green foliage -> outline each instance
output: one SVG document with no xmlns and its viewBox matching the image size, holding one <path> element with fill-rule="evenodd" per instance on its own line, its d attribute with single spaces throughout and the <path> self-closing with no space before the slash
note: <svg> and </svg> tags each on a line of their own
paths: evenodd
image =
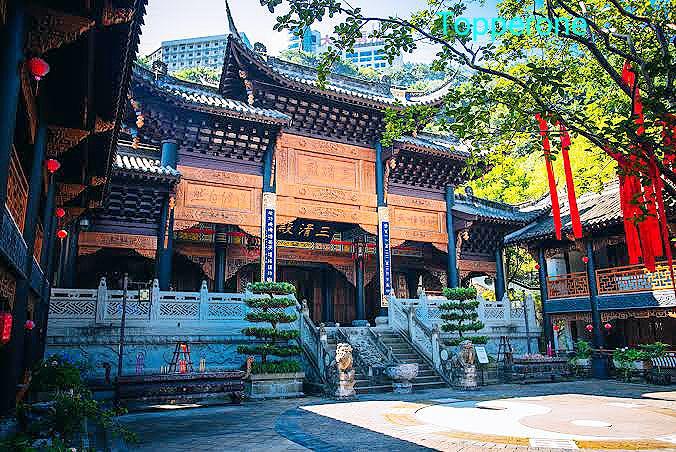
<svg viewBox="0 0 676 452">
<path fill-rule="evenodd" d="M 270 355 L 282 357 L 286 357 L 299 355 L 302 351 L 300 347 L 293 345 L 278 346 L 273 344 L 261 344 L 259 345 L 242 345 L 238 346 L 238 353 L 242 354 L 259 355 L 263 355 L 267 356 Z"/>
<path fill-rule="evenodd" d="M 284 308 L 291 307 L 296 305 L 296 300 L 292 298 L 276 298 L 269 299 L 271 298 L 264 298 L 260 299 L 256 298 L 249 298 L 244 301 L 249 307 L 254 308 Z"/>
<path fill-rule="evenodd" d="M 220 81 L 221 70 L 205 67 L 190 67 L 172 72 L 172 75 L 177 78 L 188 81 L 208 85 L 217 85 Z"/>
<path fill-rule="evenodd" d="M 453 339 L 448 343 L 451 345 L 456 345 L 467 339 L 478 339 L 480 344 L 485 343 L 482 336 L 464 336 L 468 332 L 475 332 L 480 330 L 485 326 L 482 322 L 478 320 L 478 315 L 476 311 L 480 301 L 476 301 L 477 290 L 473 287 L 467 288 L 444 288 L 442 292 L 445 297 L 451 301 L 442 303 L 437 307 L 442 311 L 440 318 L 445 321 L 441 326 L 441 331 L 448 332 L 457 333 L 459 337 Z"/>
<path fill-rule="evenodd" d="M 286 282 L 256 282 L 252 283 L 249 283 L 246 289 L 255 294 L 283 295 L 295 294 L 296 290 L 294 285 L 290 283 Z"/>
<path fill-rule="evenodd" d="M 592 349 L 590 343 L 584 340 L 578 340 L 575 345 L 575 358 L 580 359 L 589 359 L 592 353 Z"/>
<path fill-rule="evenodd" d="M 652 344 L 639 345 L 639 347 L 643 352 L 647 353 L 650 359 L 654 358 L 658 358 L 664 356 L 665 352 L 669 347 L 669 345 L 661 342 L 656 342 Z"/>
<path fill-rule="evenodd" d="M 83 383 L 81 373 L 83 369 L 83 365 L 69 360 L 65 357 L 61 355 L 52 355 L 37 364 L 33 371 L 31 383 L 31 390 L 38 392 L 46 392 L 71 390 L 83 387 Z"/>
<path fill-rule="evenodd" d="M 266 298 L 249 299 L 245 302 L 254 310 L 245 315 L 246 320 L 253 323 L 270 323 L 271 327 L 248 327 L 242 330 L 243 335 L 266 341 L 264 344 L 242 345 L 238 347 L 238 354 L 256 355 L 261 357 L 261 362 L 258 366 L 254 363 L 254 373 L 261 369 L 265 369 L 268 364 L 275 368 L 272 364 L 267 362 L 268 356 L 288 357 L 300 354 L 302 350 L 297 345 L 289 345 L 287 341 L 299 338 L 299 331 L 290 329 L 279 330 L 278 325 L 294 322 L 299 316 L 295 313 L 289 313 L 278 310 L 282 308 L 287 308 L 297 305 L 292 297 L 285 297 L 275 298 L 275 295 L 289 295 L 295 293 L 295 287 L 292 283 L 280 282 L 257 282 L 248 284 L 247 289 L 256 294 L 267 294 Z M 279 364 L 279 366 L 293 366 L 293 364 Z"/>
<path fill-rule="evenodd" d="M 289 314 L 282 312 L 248 312 L 245 317 L 247 321 L 256 323 L 261 322 L 268 322 L 274 325 L 280 323 L 289 323 L 294 321 L 299 317 L 295 314 Z"/>
<path fill-rule="evenodd" d="M 381 142 L 383 146 L 391 146 L 394 141 L 404 135 L 415 135 L 422 130 L 430 123 L 437 113 L 438 109 L 434 107 L 423 105 L 415 105 L 400 110 L 388 109 L 385 112 L 385 130 L 382 136 Z"/>
<path fill-rule="evenodd" d="M 280 360 L 278 361 L 273 361 L 262 363 L 257 362 L 252 364 L 252 373 L 256 374 L 265 373 L 292 373 L 301 372 L 302 368 L 299 362 L 295 360 Z"/>
<path fill-rule="evenodd" d="M 248 327 L 243 330 L 243 334 L 247 336 L 252 336 L 261 339 L 281 339 L 288 340 L 295 339 L 299 337 L 299 330 L 277 330 L 273 328 L 264 328 Z"/>
<path fill-rule="evenodd" d="M 443 288 L 443 294 L 447 299 L 452 300 L 475 300 L 477 296 L 477 291 L 475 287 L 464 288 L 460 287 L 456 288 L 447 288 Z"/>
<path fill-rule="evenodd" d="M 645 361 L 663 356 L 670 345 L 659 342 L 656 342 L 652 344 L 639 345 L 639 348 L 630 348 L 626 347 L 614 350 L 613 359 L 619 362 L 622 368 L 623 367 L 634 361 Z"/>
</svg>

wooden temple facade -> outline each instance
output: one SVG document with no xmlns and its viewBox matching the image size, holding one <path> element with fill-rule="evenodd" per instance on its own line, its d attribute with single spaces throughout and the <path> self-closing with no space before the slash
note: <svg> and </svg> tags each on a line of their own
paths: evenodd
<svg viewBox="0 0 676 452">
<path fill-rule="evenodd" d="M 545 323 L 544 332 L 554 342 L 558 342 L 561 348 L 570 348 L 577 339 L 593 339 L 598 347 L 612 348 L 652 343 L 658 341 L 670 344 L 676 343 L 676 299 L 668 264 L 663 260 L 658 263 L 653 273 L 642 264 L 630 265 L 624 237 L 623 218 L 620 206 L 618 181 L 605 184 L 601 193 L 588 193 L 581 196 L 578 202 L 584 234 L 583 240 L 573 240 L 567 200 L 562 197 L 563 240 L 556 240 L 550 209 L 541 210 L 543 206 L 549 206 L 547 199 L 532 208 L 543 212 L 535 221 L 505 237 L 505 245 L 518 245 L 528 248 L 537 259 Z M 671 221 L 669 225 L 671 237 L 676 231 L 676 202 L 667 196 L 667 214 Z M 588 331 L 588 325 L 593 325 L 593 331 Z"/>
<path fill-rule="evenodd" d="M 387 303 L 387 295 L 414 296 L 420 283 L 429 291 L 454 286 L 480 274 L 495 278 L 498 297 L 505 293 L 501 238 L 536 218 L 514 207 L 455 193 L 455 187 L 466 181 L 463 171 L 468 154 L 453 138 L 427 134 L 402 137 L 386 149 L 380 143 L 385 109 L 417 104 L 433 105 L 441 101 L 445 89 L 430 94 L 396 96 L 389 85 L 333 75 L 319 88 L 315 70 L 252 51 L 242 40 L 231 22 L 220 86 L 209 86 L 175 79 L 159 64 L 150 69 L 136 64 L 133 69 L 130 94 L 137 115 L 143 115 L 142 128 L 135 125 L 133 111 L 127 118 L 119 140 L 107 196 L 101 207 L 89 211 L 91 226 L 77 236 L 78 259 L 62 267 L 63 285 L 77 287 L 95 286 L 102 275 L 113 287 L 127 271 L 140 286 L 158 278 L 162 290 L 197 290 L 204 279 L 212 291 L 244 291 L 248 282 L 261 279 L 290 281 L 297 286 L 299 297 L 307 300 L 314 320 L 347 324 L 374 319 Z"/>
<path fill-rule="evenodd" d="M 76 258 L 77 230 L 88 223 L 85 216 L 89 209 L 99 207 L 105 196 L 112 156 L 126 102 L 132 63 L 135 57 L 145 4 L 145 0 L 85 1 L 61 0 L 0 0 L 0 198 L 0 330 L 2 334 L 0 351 L 0 416 L 13 409 L 24 394 L 29 371 L 43 355 L 53 269 L 66 268 Z"/>
</svg>

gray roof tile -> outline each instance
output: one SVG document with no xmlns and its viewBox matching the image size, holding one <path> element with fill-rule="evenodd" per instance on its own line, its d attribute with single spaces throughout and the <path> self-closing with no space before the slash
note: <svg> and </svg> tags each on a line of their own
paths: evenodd
<svg viewBox="0 0 676 452">
<path fill-rule="evenodd" d="M 174 179 L 178 178 L 182 175 L 178 170 L 168 166 L 162 166 L 160 160 L 148 154 L 150 149 L 146 148 L 138 150 L 131 148 L 130 143 L 118 142 L 118 151 L 115 156 L 113 164 L 114 169 L 149 175 L 162 176 Z M 160 151 L 152 149 L 156 152 Z"/>
<path fill-rule="evenodd" d="M 456 137 L 449 135 L 443 135 L 428 133 L 418 133 L 416 137 L 405 135 L 395 140 L 395 144 L 402 146 L 411 146 L 413 147 L 427 149 L 445 154 L 452 154 L 459 158 L 464 159 L 471 156 L 465 145 L 460 142 Z"/>
<path fill-rule="evenodd" d="M 516 206 L 488 200 L 479 197 L 456 194 L 456 200 L 453 209 L 455 211 L 476 216 L 481 219 L 504 223 L 510 223 L 525 224 L 532 221 L 542 212 L 538 210 L 523 210 Z"/>
<path fill-rule="evenodd" d="M 185 107 L 217 114 L 222 114 L 250 120 L 287 124 L 290 120 L 289 116 L 276 110 L 255 107 L 243 102 L 227 98 L 220 94 L 217 87 L 184 81 L 168 75 L 156 75 L 148 69 L 137 64 L 134 68 L 134 76 L 136 80 L 152 87 L 170 97 Z"/>
</svg>

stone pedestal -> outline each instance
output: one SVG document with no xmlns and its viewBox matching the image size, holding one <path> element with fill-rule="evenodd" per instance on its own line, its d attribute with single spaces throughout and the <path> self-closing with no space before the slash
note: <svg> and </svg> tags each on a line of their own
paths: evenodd
<svg viewBox="0 0 676 452">
<path fill-rule="evenodd" d="M 388 317 L 386 316 L 380 316 L 375 318 L 375 326 L 378 327 L 387 327 L 388 325 Z"/>
<path fill-rule="evenodd" d="M 412 392 L 412 380 L 416 378 L 418 373 L 418 364 L 413 363 L 411 364 L 401 364 L 394 366 L 387 367 L 384 373 L 393 380 L 393 393 L 407 394 Z"/>
<path fill-rule="evenodd" d="M 354 368 L 344 372 L 339 372 L 339 378 L 338 385 L 334 394 L 335 397 L 339 399 L 350 399 L 355 397 L 356 393 L 354 389 L 355 381 L 355 372 Z"/>
<path fill-rule="evenodd" d="M 459 374 L 459 378 L 457 383 L 458 389 L 469 390 L 474 390 L 478 389 L 477 374 L 477 370 L 475 365 L 469 365 L 465 367 L 460 369 Z"/>
<path fill-rule="evenodd" d="M 252 399 L 292 398 L 304 396 L 303 389 L 304 372 L 298 372 L 296 373 L 262 374 L 252 374 L 245 382 L 246 391 L 248 396 Z"/>
</svg>

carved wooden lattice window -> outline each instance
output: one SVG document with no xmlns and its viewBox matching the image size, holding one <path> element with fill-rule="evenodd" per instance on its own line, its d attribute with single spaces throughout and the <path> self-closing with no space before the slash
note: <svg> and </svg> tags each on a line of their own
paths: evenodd
<svg viewBox="0 0 676 452">
<path fill-rule="evenodd" d="M 20 231 L 23 232 L 25 218 L 28 189 L 27 182 L 15 148 L 13 147 L 12 157 L 10 162 L 9 173 L 7 184 L 7 195 L 6 206 L 14 220 Z"/>
</svg>

